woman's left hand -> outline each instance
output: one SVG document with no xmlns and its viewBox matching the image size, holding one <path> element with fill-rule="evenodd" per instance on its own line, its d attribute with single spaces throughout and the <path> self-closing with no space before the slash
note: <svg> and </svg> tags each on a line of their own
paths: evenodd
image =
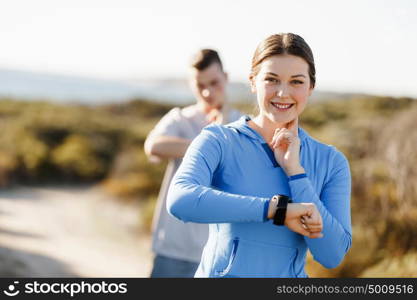
<svg viewBox="0 0 417 300">
<path fill-rule="evenodd" d="M 315 210 L 310 214 L 305 215 L 301 217 L 301 221 L 303 228 L 309 232 L 310 233 L 310 237 L 323 237 L 322 231 L 323 229 L 323 223 L 322 218 L 319 212 L 315 206 Z"/>
<path fill-rule="evenodd" d="M 284 224 L 291 230 L 298 233 L 311 238 L 319 238 L 323 237 L 322 231 L 323 229 L 323 224 L 321 216 L 315 204 L 311 203 L 288 203 L 287 210 Z"/>
<path fill-rule="evenodd" d="M 286 124 L 286 127 L 282 128 L 277 128 L 275 131 L 271 144 L 270 144 L 274 151 L 275 158 L 279 165 L 281 166 L 288 176 L 290 176 L 301 173 L 304 173 L 304 169 L 302 167 L 300 163 L 299 155 L 300 149 L 300 140 L 298 136 L 298 118 L 297 118 Z"/>
</svg>

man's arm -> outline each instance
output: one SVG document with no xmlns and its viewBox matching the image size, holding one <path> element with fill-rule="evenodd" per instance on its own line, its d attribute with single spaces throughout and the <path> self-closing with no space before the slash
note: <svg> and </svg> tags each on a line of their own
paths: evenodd
<svg viewBox="0 0 417 300">
<path fill-rule="evenodd" d="M 182 158 L 191 142 L 191 140 L 177 137 L 165 136 L 156 136 L 152 137 L 149 137 L 145 142 L 144 148 L 145 152 L 148 157 L 157 157 L 161 159 L 165 158 L 166 159 L 171 159 Z"/>
</svg>

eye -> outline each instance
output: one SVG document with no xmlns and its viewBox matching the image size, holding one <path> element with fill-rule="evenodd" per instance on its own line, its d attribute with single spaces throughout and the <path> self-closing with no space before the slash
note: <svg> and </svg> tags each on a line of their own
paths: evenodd
<svg viewBox="0 0 417 300">
<path fill-rule="evenodd" d="M 265 80 L 267 82 L 275 83 L 279 81 L 278 80 L 274 78 L 270 77 L 266 77 Z"/>
<path fill-rule="evenodd" d="M 303 81 L 299 80 L 294 80 L 290 82 L 294 83 L 292 84 L 297 84 L 297 85 L 305 83 Z"/>
<path fill-rule="evenodd" d="M 209 84 L 214 87 L 217 86 L 219 82 L 216 80 L 214 81 L 213 81 Z"/>
</svg>

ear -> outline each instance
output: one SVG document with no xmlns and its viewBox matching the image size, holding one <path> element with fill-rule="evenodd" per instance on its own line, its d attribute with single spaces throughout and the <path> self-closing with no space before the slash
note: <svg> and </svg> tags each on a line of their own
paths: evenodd
<svg viewBox="0 0 417 300">
<path fill-rule="evenodd" d="M 229 76 L 227 72 L 223 72 L 224 74 L 225 80 L 228 81 L 229 80 Z"/>
<path fill-rule="evenodd" d="M 249 79 L 250 83 L 251 91 L 252 93 L 256 93 L 256 85 L 255 78 L 253 77 Z"/>
<path fill-rule="evenodd" d="M 310 97 L 314 89 L 314 87 L 310 87 L 308 94 L 309 98 Z"/>
</svg>

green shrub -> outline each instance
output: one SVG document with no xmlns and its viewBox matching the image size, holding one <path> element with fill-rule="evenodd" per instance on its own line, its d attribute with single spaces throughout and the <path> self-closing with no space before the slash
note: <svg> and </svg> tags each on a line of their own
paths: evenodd
<svg viewBox="0 0 417 300">
<path fill-rule="evenodd" d="M 99 158 L 95 153 L 94 148 L 89 139 L 80 135 L 72 134 L 65 139 L 62 144 L 53 149 L 51 153 L 51 162 L 67 176 L 70 178 L 73 177 L 77 178 L 79 177 L 89 179 L 95 179 L 104 177 L 106 169 L 106 162 Z"/>
</svg>

